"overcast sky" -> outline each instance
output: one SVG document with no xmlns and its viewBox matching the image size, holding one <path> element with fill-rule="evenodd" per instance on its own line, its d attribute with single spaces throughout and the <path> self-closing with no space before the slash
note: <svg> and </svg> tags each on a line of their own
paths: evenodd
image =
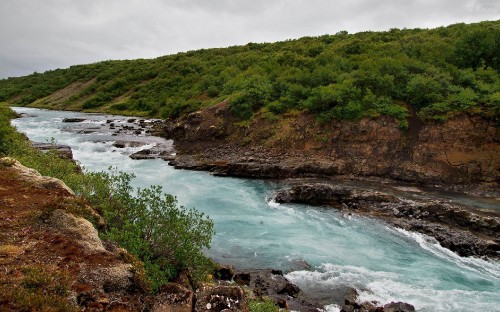
<svg viewBox="0 0 500 312">
<path fill-rule="evenodd" d="M 0 0 L 0 78 L 24 75 L 47 70 L 112 59 L 154 58 L 162 55 L 202 48 L 223 47 L 251 42 L 271 42 L 308 36 L 332 34 L 345 29 L 351 33 L 368 30 L 387 30 L 391 28 L 430 28 L 461 22 L 472 22 L 500 19 L 500 0 L 362 0 L 135 0 Z"/>
</svg>

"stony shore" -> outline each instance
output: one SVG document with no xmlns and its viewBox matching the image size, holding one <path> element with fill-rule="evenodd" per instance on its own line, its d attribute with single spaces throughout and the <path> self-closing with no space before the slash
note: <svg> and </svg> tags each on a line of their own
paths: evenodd
<svg viewBox="0 0 500 312">
<path fill-rule="evenodd" d="M 99 226 L 104 226 L 104 220 L 89 206 L 77 198 L 63 182 L 54 178 L 46 177 L 10 158 L 0 158 L 0 224 L 3 230 L 0 239 L 0 308 L 12 311 L 22 311 L 38 307 L 32 293 L 25 286 L 30 284 L 31 272 L 36 272 L 37 276 L 50 276 L 47 280 L 32 287 L 41 288 L 44 293 L 42 297 L 64 310 L 101 311 L 153 311 L 157 312 L 176 311 L 188 312 L 197 311 L 248 311 L 249 299 L 270 298 L 280 307 L 297 311 L 317 311 L 327 304 L 335 303 L 345 311 L 415 311 L 412 305 L 400 302 L 383 303 L 371 302 L 357 303 L 357 291 L 345 286 L 323 298 L 305 293 L 283 276 L 283 272 L 274 270 L 262 270 L 239 272 L 229 266 L 221 266 L 214 274 L 215 279 L 211 283 L 194 285 L 188 273 L 184 272 L 174 281 L 161 287 L 158 294 L 150 294 L 145 282 L 143 269 L 127 251 L 99 238 L 97 229 L 86 218 L 91 219 Z"/>
</svg>

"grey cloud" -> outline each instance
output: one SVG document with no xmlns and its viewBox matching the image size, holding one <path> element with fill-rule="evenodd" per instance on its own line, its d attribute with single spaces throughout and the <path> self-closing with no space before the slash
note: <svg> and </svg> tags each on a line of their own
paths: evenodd
<svg viewBox="0 0 500 312">
<path fill-rule="evenodd" d="M 495 20 L 500 18 L 500 3 L 495 0 L 352 0 L 342 1 L 320 0 L 108 0 L 43 0 L 1 0 L 0 5 L 0 38 L 2 45 L 0 52 L 0 78 L 28 74 L 33 72 L 110 59 L 150 58 L 177 52 L 202 48 L 222 47 L 250 42 L 269 42 L 305 36 L 314 36 L 346 30 L 353 32 L 369 30 L 383 30 L 391 28 L 433 27 L 459 22 L 472 22 L 484 20 Z"/>
</svg>

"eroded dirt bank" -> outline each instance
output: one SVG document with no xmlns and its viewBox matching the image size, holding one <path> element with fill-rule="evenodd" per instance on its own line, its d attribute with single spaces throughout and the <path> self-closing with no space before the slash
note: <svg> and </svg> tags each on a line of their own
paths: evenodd
<svg viewBox="0 0 500 312">
<path fill-rule="evenodd" d="M 416 118 L 411 118 L 408 130 L 400 130 L 396 121 L 388 117 L 382 117 L 352 121 L 336 121 L 323 125 L 312 116 L 290 113 L 279 119 L 274 118 L 265 113 L 260 113 L 250 122 L 240 122 L 233 117 L 225 101 L 215 106 L 191 114 L 187 117 L 165 123 L 158 133 L 174 142 L 178 154 L 171 163 L 178 168 L 212 171 L 216 174 L 260 178 L 272 178 L 322 176 L 374 176 L 431 185 L 438 185 L 451 189 L 458 189 L 478 194 L 485 193 L 498 193 L 500 177 L 500 128 L 492 121 L 476 116 L 455 116 L 445 123 L 432 122 L 423 124 Z"/>
</svg>

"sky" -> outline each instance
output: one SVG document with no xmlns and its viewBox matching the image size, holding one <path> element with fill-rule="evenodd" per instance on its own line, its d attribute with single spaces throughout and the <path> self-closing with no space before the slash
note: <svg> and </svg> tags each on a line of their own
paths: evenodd
<svg viewBox="0 0 500 312">
<path fill-rule="evenodd" d="M 496 0 L 298 0 L 0 0 L 0 78 L 22 76 L 37 72 L 112 59 L 154 58 L 159 56 L 204 48 L 224 47 L 255 42 L 272 42 L 309 36 L 332 34 L 345 30 L 349 32 L 388 30 L 392 28 L 432 28 L 462 22 L 468 23 L 500 19 L 500 1 Z"/>
</svg>

